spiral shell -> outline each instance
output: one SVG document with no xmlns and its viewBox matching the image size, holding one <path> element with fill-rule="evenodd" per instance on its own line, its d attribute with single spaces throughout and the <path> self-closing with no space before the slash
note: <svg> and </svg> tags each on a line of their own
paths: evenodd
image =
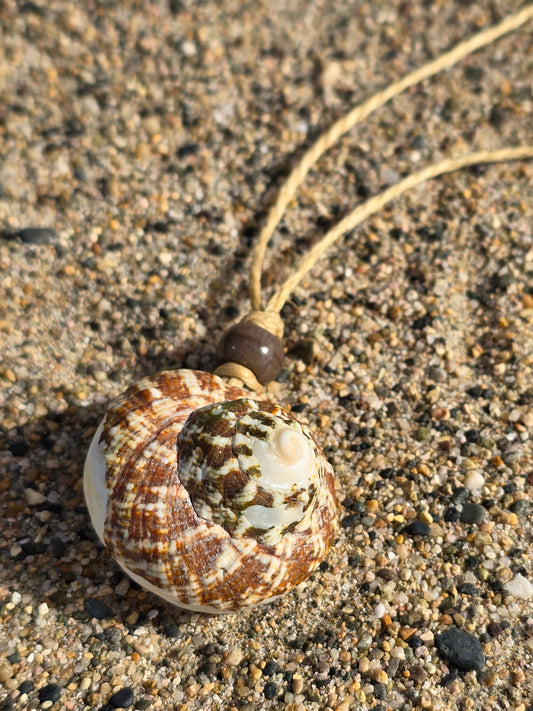
<svg viewBox="0 0 533 711">
<path fill-rule="evenodd" d="M 185 370 L 159 373 L 131 387 L 112 404 L 96 433 L 87 458 L 84 481 L 87 503 L 94 527 L 112 556 L 134 580 L 172 603 L 190 609 L 211 612 L 227 611 L 268 601 L 284 593 L 308 577 L 325 556 L 337 529 L 332 468 L 306 428 L 277 406 L 254 400 L 249 392 L 230 386 L 214 374 Z"/>
</svg>

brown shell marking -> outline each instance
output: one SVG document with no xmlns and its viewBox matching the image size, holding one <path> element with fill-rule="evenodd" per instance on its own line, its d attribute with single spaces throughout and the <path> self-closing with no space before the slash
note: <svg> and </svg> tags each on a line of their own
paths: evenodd
<svg viewBox="0 0 533 711">
<path fill-rule="evenodd" d="M 100 446 L 106 459 L 106 479 L 109 496 L 103 541 L 114 558 L 128 570 L 174 597 L 183 606 L 214 611 L 232 610 L 262 602 L 286 592 L 309 576 L 325 556 L 337 529 L 336 510 L 332 469 L 317 447 L 320 456 L 319 473 L 323 488 L 305 530 L 287 531 L 274 546 L 264 545 L 249 533 L 237 539 L 220 525 L 198 516 L 178 475 L 178 436 L 190 414 L 207 405 L 250 397 L 249 393 L 226 384 L 217 376 L 202 372 L 181 370 L 161 373 L 138 382 L 118 398 L 107 413 L 100 442 Z M 223 485 L 224 497 L 230 497 L 243 486 L 236 474 Z M 260 402 L 261 409 L 291 417 L 277 407 Z M 222 448 L 219 453 L 221 465 L 230 452 Z"/>
</svg>

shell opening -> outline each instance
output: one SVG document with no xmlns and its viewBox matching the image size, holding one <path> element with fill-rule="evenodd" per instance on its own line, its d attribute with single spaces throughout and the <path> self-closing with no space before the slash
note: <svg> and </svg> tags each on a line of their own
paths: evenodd
<svg viewBox="0 0 533 711">
<path fill-rule="evenodd" d="M 261 470 L 261 483 L 264 488 L 275 491 L 289 491 L 296 487 L 306 487 L 316 472 L 316 468 L 313 451 L 305 436 L 292 427 L 284 426 L 274 430 L 271 437 L 267 440 L 252 438 L 252 451 L 259 463 Z"/>
</svg>

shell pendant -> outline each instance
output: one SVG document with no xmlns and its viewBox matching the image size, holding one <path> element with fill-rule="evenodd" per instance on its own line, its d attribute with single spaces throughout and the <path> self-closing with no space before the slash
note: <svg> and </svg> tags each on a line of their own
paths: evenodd
<svg viewBox="0 0 533 711">
<path fill-rule="evenodd" d="M 307 428 L 278 406 L 257 400 L 254 394 L 228 384 L 215 374 L 188 370 L 162 372 L 133 385 L 114 401 L 94 437 L 85 463 L 84 484 L 86 500 L 95 530 L 112 556 L 133 580 L 171 603 L 194 611 L 223 612 L 271 601 L 307 578 L 324 558 L 337 530 L 333 470 Z"/>
</svg>

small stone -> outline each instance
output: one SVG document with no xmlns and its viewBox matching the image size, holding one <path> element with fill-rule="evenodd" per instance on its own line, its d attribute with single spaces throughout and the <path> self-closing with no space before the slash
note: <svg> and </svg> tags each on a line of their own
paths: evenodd
<svg viewBox="0 0 533 711">
<path fill-rule="evenodd" d="M 30 447 L 28 443 L 22 439 L 18 438 L 9 443 L 9 449 L 14 456 L 18 457 L 26 455 L 30 449 Z M 12 382 L 16 382 L 16 377 L 14 373 L 8 369 L 3 374 Z M 10 377 L 12 374 L 13 378 Z"/>
<path fill-rule="evenodd" d="M 461 522 L 469 524 L 477 524 L 482 522 L 486 518 L 487 510 L 482 505 L 474 503 L 464 503 L 459 517 Z"/>
<path fill-rule="evenodd" d="M 531 503 L 526 499 L 519 499 L 513 503 L 510 507 L 510 511 L 516 515 L 518 519 L 526 517 L 529 513 L 531 508 Z"/>
<path fill-rule="evenodd" d="M 294 676 L 292 682 L 292 690 L 294 694 L 299 694 L 303 691 L 304 685 L 303 679 L 299 675 L 298 677 Z"/>
<path fill-rule="evenodd" d="M 57 232 L 51 228 L 46 228 L 31 227 L 22 229 L 18 232 L 18 236 L 24 243 L 41 245 L 46 244 L 50 244 L 57 240 L 58 236 Z"/>
<path fill-rule="evenodd" d="M 378 603 L 374 609 L 374 618 L 376 619 L 380 619 L 385 615 L 386 611 L 385 605 L 382 603 Z"/>
<path fill-rule="evenodd" d="M 263 676 L 271 676 L 277 673 L 280 668 L 279 663 L 273 660 L 268 660 L 263 669 Z"/>
<path fill-rule="evenodd" d="M 508 525 L 515 527 L 518 525 L 518 517 L 515 513 L 508 511 L 501 511 L 498 516 L 498 521 L 503 524 Z"/>
<path fill-rule="evenodd" d="M 427 536 L 431 533 L 431 528 L 429 525 L 418 520 L 414 520 L 404 530 L 409 534 L 414 536 L 417 535 L 423 536 Z"/>
<path fill-rule="evenodd" d="M 51 543 L 51 550 L 54 557 L 58 559 L 62 557 L 65 551 L 66 547 L 66 543 L 62 539 L 58 537 L 54 537 Z"/>
<path fill-rule="evenodd" d="M 133 705 L 134 701 L 134 690 L 130 687 L 124 687 L 115 693 L 109 698 L 108 703 L 111 707 L 116 708 L 127 708 Z"/>
<path fill-rule="evenodd" d="M 24 491 L 27 502 L 29 506 L 36 506 L 42 504 L 46 501 L 46 497 L 39 492 L 31 488 L 26 488 Z"/>
<path fill-rule="evenodd" d="M 91 617 L 100 620 L 108 618 L 113 618 L 115 615 L 114 611 L 107 605 L 94 598 L 87 598 L 84 603 L 84 609 L 87 614 Z"/>
<path fill-rule="evenodd" d="M 45 702 L 49 701 L 53 703 L 59 700 L 61 693 L 61 688 L 57 685 L 52 683 L 47 685 L 38 691 L 38 695 L 39 701 L 42 705 Z"/>
<path fill-rule="evenodd" d="M 488 634 L 492 637 L 496 637 L 500 636 L 503 632 L 503 630 L 501 626 L 498 622 L 492 621 L 487 626 L 487 630 Z"/>
<path fill-rule="evenodd" d="M 365 674 L 370 670 L 370 662 L 368 658 L 364 657 L 359 660 L 358 669 L 360 673 Z"/>
<path fill-rule="evenodd" d="M 110 627 L 104 631 L 104 636 L 107 642 L 112 645 L 120 643 L 123 637 L 123 633 L 119 628 L 115 627 Z"/>
<path fill-rule="evenodd" d="M 461 505 L 465 503 L 469 496 L 469 491 L 464 487 L 458 487 L 454 489 L 451 498 L 451 503 L 455 506 Z"/>
<path fill-rule="evenodd" d="M 270 700 L 275 698 L 278 692 L 278 689 L 277 685 L 273 682 L 268 682 L 265 686 L 263 691 L 265 698 Z"/>
<path fill-rule="evenodd" d="M 175 638 L 179 637 L 180 633 L 180 629 L 177 624 L 170 623 L 172 624 L 167 624 L 164 628 L 164 632 L 167 637 L 171 638 Z"/>
<path fill-rule="evenodd" d="M 520 574 L 518 574 L 504 585 L 504 589 L 512 596 L 520 599 L 527 600 L 533 597 L 533 585 L 527 578 Z"/>
<path fill-rule="evenodd" d="M 382 669 L 379 669 L 379 668 L 374 670 L 373 677 L 376 682 L 382 684 L 386 684 L 388 681 L 388 676 L 386 672 Z"/>
<path fill-rule="evenodd" d="M 6 661 L 0 660 L 0 683 L 4 683 L 13 677 L 14 672 L 12 666 Z"/>
<path fill-rule="evenodd" d="M 482 647 L 480 641 L 470 633 L 452 627 L 436 637 L 435 641 L 438 651 L 445 660 L 458 667 L 464 669 L 472 669 L 481 670 L 485 663 Z"/>
<path fill-rule="evenodd" d="M 485 483 L 485 480 L 483 476 L 479 471 L 475 470 L 471 470 L 466 474 L 464 482 L 466 489 L 475 495 L 479 495 Z"/>
<path fill-rule="evenodd" d="M 236 647 L 232 647 L 228 652 L 224 660 L 225 663 L 229 666 L 238 666 L 241 662 L 243 658 L 243 653 L 241 649 Z"/>
<path fill-rule="evenodd" d="M 421 684 L 427 677 L 427 673 L 421 666 L 415 665 L 410 668 L 410 678 L 417 684 Z"/>
</svg>

